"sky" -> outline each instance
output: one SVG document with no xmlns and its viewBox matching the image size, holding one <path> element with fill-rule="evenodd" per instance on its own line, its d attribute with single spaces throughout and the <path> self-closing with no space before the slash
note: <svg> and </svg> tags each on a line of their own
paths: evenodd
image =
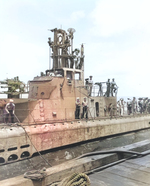
<svg viewBox="0 0 150 186">
<path fill-rule="evenodd" d="M 77 31 L 74 34 L 74 48 L 80 48 L 81 43 L 84 43 L 85 65 L 85 78 L 86 78 L 93 74 L 93 82 L 106 82 L 108 78 L 110 79 L 115 78 L 116 83 L 119 87 L 118 94 L 119 97 L 127 96 L 144 97 L 150 97 L 149 75 L 150 59 L 150 1 L 148 0 L 0 0 L 0 80 L 3 80 L 7 78 L 13 78 L 19 75 L 19 79 L 25 83 L 32 79 L 49 68 L 49 47 L 47 42 L 49 37 L 53 38 L 53 33 L 47 29 L 60 28 L 66 30 L 69 28 L 73 28 Z"/>
</svg>

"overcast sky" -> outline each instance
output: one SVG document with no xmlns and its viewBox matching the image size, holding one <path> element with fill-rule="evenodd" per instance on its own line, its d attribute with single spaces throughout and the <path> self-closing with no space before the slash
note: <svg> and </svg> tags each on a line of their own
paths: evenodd
<svg viewBox="0 0 150 186">
<path fill-rule="evenodd" d="M 73 27 L 76 31 L 74 35 L 74 48 L 80 48 L 80 43 L 85 43 L 85 78 L 92 74 L 94 82 L 107 81 L 108 78 L 114 78 L 119 87 L 118 96 L 146 96 L 150 97 L 150 88 L 149 84 L 150 54 L 150 0 L 0 0 L 0 80 L 17 76 L 26 84 L 28 80 L 32 80 L 34 76 L 40 75 L 41 70 L 43 72 L 49 68 L 49 54 L 48 37 L 53 37 L 53 33 L 47 29 L 60 28 L 66 30 Z"/>
</svg>

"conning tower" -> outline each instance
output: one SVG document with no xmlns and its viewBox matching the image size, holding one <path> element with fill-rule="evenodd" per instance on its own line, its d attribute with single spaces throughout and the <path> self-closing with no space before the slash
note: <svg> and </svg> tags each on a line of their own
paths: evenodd
<svg viewBox="0 0 150 186">
<path fill-rule="evenodd" d="M 44 73 L 42 71 L 41 76 L 36 77 L 31 81 L 29 83 L 29 101 L 28 106 L 29 110 L 28 117 L 22 122 L 33 123 L 38 123 L 45 122 L 47 123 L 53 121 L 71 120 L 75 119 L 75 110 L 76 104 L 75 106 L 76 98 L 79 97 L 81 101 L 85 95 L 88 96 L 87 90 L 84 87 L 84 47 L 81 43 L 81 49 L 73 49 L 73 40 L 74 36 L 73 35 L 75 31 L 73 28 L 69 28 L 67 31 L 60 29 L 55 28 L 51 30 L 54 34 L 54 39 L 52 42 L 51 38 L 48 38 L 48 43 L 50 48 L 51 64 L 49 69 Z"/>
</svg>

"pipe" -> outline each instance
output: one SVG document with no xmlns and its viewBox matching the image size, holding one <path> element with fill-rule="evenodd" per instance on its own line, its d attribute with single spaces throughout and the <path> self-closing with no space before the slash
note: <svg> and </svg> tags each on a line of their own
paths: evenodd
<svg viewBox="0 0 150 186">
<path fill-rule="evenodd" d="M 138 152 L 133 151 L 119 150 L 110 150 L 106 151 L 99 151 L 87 153 L 80 156 L 74 159 L 80 159 L 81 158 L 90 156 L 95 155 L 107 154 L 116 153 L 126 153 L 138 156 L 139 157 L 143 156 L 143 154 Z"/>
</svg>

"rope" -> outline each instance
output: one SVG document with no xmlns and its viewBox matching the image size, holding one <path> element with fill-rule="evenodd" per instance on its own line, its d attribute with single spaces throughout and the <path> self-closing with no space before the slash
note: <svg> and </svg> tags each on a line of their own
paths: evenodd
<svg viewBox="0 0 150 186">
<path fill-rule="evenodd" d="M 27 178 L 33 180 L 40 180 L 44 178 L 45 176 L 46 178 L 46 174 L 47 175 L 45 171 L 46 171 L 46 170 L 45 166 L 44 168 L 40 170 L 41 169 L 37 170 L 33 170 L 29 171 L 24 174 L 24 178 Z"/>
<path fill-rule="evenodd" d="M 23 127 L 22 128 L 25 132 L 25 133 L 29 139 L 31 143 L 40 156 L 51 168 L 52 166 L 41 154 L 37 149 L 33 143 L 32 142 L 29 136 L 24 127 L 20 124 L 19 126 Z M 19 123 L 20 123 L 20 122 L 17 116 L 14 114 L 14 115 Z"/>
<path fill-rule="evenodd" d="M 89 96 L 81 91 L 82 90 L 78 90 L 81 94 L 89 98 L 89 99 L 93 99 L 89 97 L 91 96 Z M 74 87 L 77 88 L 81 88 L 79 87 Z"/>
<path fill-rule="evenodd" d="M 86 174 L 82 173 L 75 173 L 70 176 L 65 178 L 60 182 L 58 183 L 54 183 L 50 185 L 52 186 L 90 186 L 91 184 L 90 185 L 90 180 L 88 176 Z"/>
<path fill-rule="evenodd" d="M 62 98 L 63 99 L 64 99 L 62 90 L 65 80 L 65 76 L 64 79 L 62 83 L 60 85 L 60 94 Z"/>
</svg>

